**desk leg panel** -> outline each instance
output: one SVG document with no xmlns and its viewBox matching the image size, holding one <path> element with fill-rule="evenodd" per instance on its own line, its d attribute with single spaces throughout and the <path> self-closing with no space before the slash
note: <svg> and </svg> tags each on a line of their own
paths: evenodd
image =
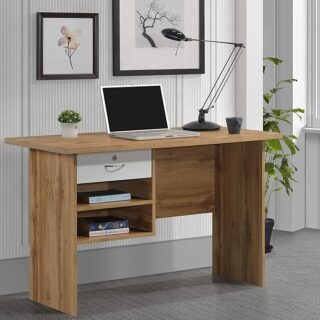
<svg viewBox="0 0 320 320">
<path fill-rule="evenodd" d="M 63 312 L 73 315 L 77 315 L 77 268 L 76 261 L 77 257 L 76 230 L 77 225 L 76 192 L 76 170 L 75 157 L 71 155 L 62 155 L 34 150 L 30 150 L 29 192 L 30 222 L 30 299 L 34 301 Z"/>
<path fill-rule="evenodd" d="M 244 143 L 236 143 L 221 145 L 219 146 L 217 166 L 217 192 L 216 213 L 213 220 L 213 228 L 215 236 L 213 240 L 214 249 L 213 258 L 213 272 L 222 277 L 230 280 L 247 282 L 256 285 L 263 286 L 265 281 L 265 265 L 264 242 L 265 232 L 264 201 L 264 142 L 246 142 Z"/>
</svg>

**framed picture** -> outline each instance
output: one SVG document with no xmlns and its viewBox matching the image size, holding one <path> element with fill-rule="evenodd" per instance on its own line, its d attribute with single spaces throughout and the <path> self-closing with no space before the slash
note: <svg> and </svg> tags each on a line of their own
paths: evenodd
<svg viewBox="0 0 320 320">
<path fill-rule="evenodd" d="M 98 13 L 65 13 L 39 12 L 37 15 L 37 80 L 43 80 L 66 79 L 93 79 L 99 77 L 99 37 L 98 32 L 99 30 Z"/>
<path fill-rule="evenodd" d="M 170 28 L 178 29 L 186 35 L 186 37 L 196 39 L 204 39 L 204 0 L 113 0 L 113 72 L 115 76 L 146 75 L 194 74 L 199 74 L 204 73 L 205 67 L 205 57 L 204 42 L 193 41 L 185 42 L 173 41 L 164 37 L 161 32 L 163 29 Z"/>
</svg>

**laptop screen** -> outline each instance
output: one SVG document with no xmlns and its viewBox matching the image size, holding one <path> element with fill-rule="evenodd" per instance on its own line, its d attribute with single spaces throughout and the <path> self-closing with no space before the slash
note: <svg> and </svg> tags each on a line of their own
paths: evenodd
<svg viewBox="0 0 320 320">
<path fill-rule="evenodd" d="M 101 87 L 104 104 L 105 112 L 108 128 L 108 132 L 130 131 L 139 130 L 164 129 L 168 128 L 168 125 L 165 106 L 160 85 L 152 85 L 148 86 L 130 86 L 108 87 Z"/>
</svg>

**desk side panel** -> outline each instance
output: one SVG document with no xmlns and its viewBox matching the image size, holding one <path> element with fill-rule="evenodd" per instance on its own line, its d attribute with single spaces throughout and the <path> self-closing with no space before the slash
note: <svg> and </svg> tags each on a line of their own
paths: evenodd
<svg viewBox="0 0 320 320">
<path fill-rule="evenodd" d="M 224 278 L 236 281 L 242 281 L 261 286 L 263 286 L 265 281 L 265 252 L 264 254 L 265 232 L 264 199 L 264 142 L 248 142 L 224 145 L 220 145 L 217 160 L 217 184 L 216 213 L 213 220 L 213 232 L 214 236 L 213 245 L 214 249 L 213 260 L 213 271 Z"/>
<path fill-rule="evenodd" d="M 174 148 L 154 150 L 155 168 L 154 172 L 156 205 L 156 217 L 159 218 L 205 213 L 214 211 L 215 163 L 215 158 L 216 146 L 197 146 L 195 147 Z"/>
<path fill-rule="evenodd" d="M 76 173 L 75 156 L 63 155 L 34 150 L 30 150 L 30 170 L 29 174 L 30 190 L 30 299 L 60 311 L 73 315 L 77 315 L 77 294 L 76 235 L 77 218 L 76 187 Z"/>
</svg>

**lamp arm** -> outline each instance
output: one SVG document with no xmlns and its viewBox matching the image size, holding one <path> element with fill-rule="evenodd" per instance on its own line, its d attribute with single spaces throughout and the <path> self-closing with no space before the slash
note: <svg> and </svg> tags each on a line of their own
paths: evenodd
<svg viewBox="0 0 320 320">
<path fill-rule="evenodd" d="M 204 104 L 200 110 L 200 111 L 204 110 L 206 114 L 211 109 L 215 106 L 211 104 L 217 101 L 226 85 L 233 71 L 243 52 L 244 47 L 238 47 L 238 49 L 227 70 L 224 75 L 222 80 L 220 84 L 218 85 L 218 83 L 228 65 L 230 61 L 231 57 L 236 49 L 236 46 L 228 58 L 227 61 L 224 66 L 218 77 L 218 78 L 210 92 Z M 213 91 L 217 86 L 218 86 L 218 88 L 215 93 L 209 104 L 209 107 L 205 108 L 206 105 Z"/>
<path fill-rule="evenodd" d="M 219 75 L 216 80 L 207 97 L 205 101 L 200 109 L 201 110 L 203 110 L 205 107 L 207 103 L 210 98 L 212 93 L 217 86 L 219 81 L 223 74 L 223 72 L 224 72 L 236 49 L 235 47 L 234 47 L 228 58 Z"/>
<path fill-rule="evenodd" d="M 218 99 L 223 91 L 223 90 L 227 83 L 241 56 L 243 52 L 240 48 L 235 57 L 234 61 L 230 67 L 227 74 L 226 75 L 223 80 L 223 83 L 221 84 L 212 100 L 210 101 L 210 105 L 213 103 L 217 102 Z M 213 105 L 208 107 L 208 110 L 214 107 Z"/>
<path fill-rule="evenodd" d="M 187 38 L 183 41 L 192 41 L 205 42 L 216 43 L 223 44 L 232 45 L 236 47 L 240 47 L 245 48 L 245 47 L 244 43 L 229 42 L 221 41 L 212 40 L 200 39 Z"/>
</svg>

